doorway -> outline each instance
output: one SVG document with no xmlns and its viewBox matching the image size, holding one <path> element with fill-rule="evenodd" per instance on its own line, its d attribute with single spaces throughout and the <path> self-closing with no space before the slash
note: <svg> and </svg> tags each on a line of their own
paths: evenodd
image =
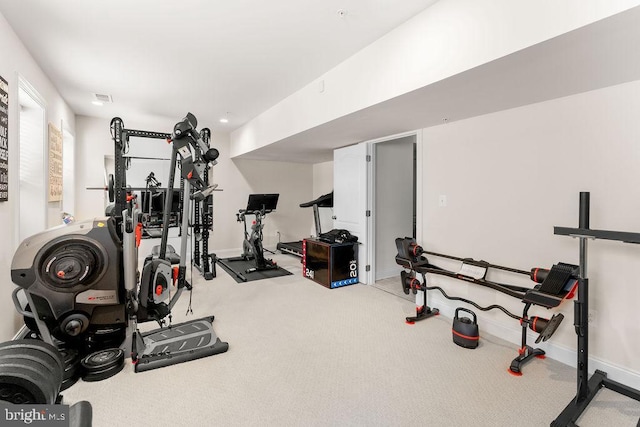
<svg viewBox="0 0 640 427">
<path fill-rule="evenodd" d="M 334 150 L 334 228 L 345 228 L 358 237 L 359 247 L 359 279 L 362 284 L 377 284 L 389 281 L 389 286 L 401 291 L 398 277 L 401 269 L 395 262 L 395 237 L 415 237 L 421 226 L 416 195 L 421 191 L 420 172 L 417 168 L 417 159 L 420 153 L 419 131 L 407 133 L 365 142 Z"/>
<path fill-rule="evenodd" d="M 415 237 L 416 229 L 416 189 L 415 180 L 416 158 L 416 135 L 410 135 L 400 138 L 381 142 L 374 144 L 373 155 L 374 166 L 373 175 L 374 184 L 373 205 L 373 224 L 375 240 L 374 253 L 374 277 L 375 281 L 397 276 L 402 269 L 395 263 L 396 248 L 395 243 L 395 237 Z"/>
<path fill-rule="evenodd" d="M 18 213 L 16 217 L 19 223 L 17 240 L 18 244 L 30 236 L 44 230 L 47 224 L 47 209 L 45 179 L 47 175 L 45 165 L 45 151 L 46 131 L 44 102 L 29 83 L 20 78 L 18 91 L 19 111 L 19 194 Z"/>
</svg>

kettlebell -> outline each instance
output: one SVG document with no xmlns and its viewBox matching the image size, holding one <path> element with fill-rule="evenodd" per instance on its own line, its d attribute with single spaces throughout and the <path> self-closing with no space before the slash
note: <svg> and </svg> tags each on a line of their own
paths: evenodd
<svg viewBox="0 0 640 427">
<path fill-rule="evenodd" d="M 479 331 L 476 314 L 470 310 L 459 306 L 455 311 L 452 330 L 453 340 L 454 343 L 462 347 L 472 349 L 478 347 L 479 343 Z M 472 315 L 473 319 L 466 317 L 459 317 L 460 310 L 466 312 Z"/>
</svg>

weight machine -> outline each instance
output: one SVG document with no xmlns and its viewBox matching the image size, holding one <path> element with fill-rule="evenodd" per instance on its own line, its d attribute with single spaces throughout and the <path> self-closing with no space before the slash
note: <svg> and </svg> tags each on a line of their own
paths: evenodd
<svg viewBox="0 0 640 427">
<path fill-rule="evenodd" d="M 217 337 L 212 326 L 213 316 L 173 325 L 171 321 L 171 311 L 184 289 L 191 287 L 186 278 L 187 232 L 181 235 L 179 265 L 175 268 L 167 258 L 168 225 L 175 171 L 178 160 L 184 183 L 183 197 L 201 201 L 210 195 L 216 187 L 207 185 L 203 177 L 205 169 L 216 163 L 218 152 L 206 146 L 196 130 L 197 120 L 190 112 L 184 119 L 176 124 L 171 134 L 124 129 L 121 118 L 114 118 L 110 124 L 115 148 L 115 177 L 110 177 L 109 193 L 114 202 L 113 216 L 73 223 L 65 227 L 57 227 L 26 239 L 15 252 L 11 268 L 12 281 L 18 285 L 12 296 L 18 312 L 35 325 L 43 341 L 54 345 L 54 338 L 70 345 L 92 350 L 100 347 L 105 338 L 113 336 L 112 331 L 126 331 L 126 340 L 121 344 L 124 349 L 130 345 L 136 373 L 228 351 L 228 345 Z M 136 204 L 136 195 L 127 192 L 124 155 L 130 136 L 165 139 L 172 144 L 171 170 L 165 198 L 161 244 L 157 256 L 146 258 L 141 276 L 138 271 L 138 248 L 142 232 L 141 213 Z M 137 324 L 155 320 L 161 328 L 140 334 Z M 188 228 L 189 203 L 183 203 L 182 227 Z M 31 309 L 22 308 L 17 294 L 22 289 Z"/>
<path fill-rule="evenodd" d="M 401 271 L 401 283 L 405 294 L 412 292 L 416 295 L 416 316 L 406 317 L 406 323 L 411 324 L 438 315 L 440 310 L 427 306 L 427 290 L 439 290 L 445 298 L 464 302 L 484 311 L 498 309 L 510 317 L 520 322 L 522 329 L 522 338 L 518 356 L 511 363 L 508 372 L 516 376 L 522 375 L 522 366 L 533 358 L 544 358 L 545 353 L 542 349 L 534 348 L 527 344 L 527 328 L 539 333 L 535 343 L 548 340 L 558 328 L 564 317 L 562 314 L 554 314 L 550 319 L 528 315 L 531 306 L 538 305 L 548 309 L 557 307 L 562 301 L 573 297 L 577 283 L 578 266 L 559 263 L 548 269 L 534 268 L 529 271 L 525 271 L 474 260 L 470 258 L 462 258 L 425 251 L 412 237 L 396 238 L 397 251 L 396 263 L 409 271 Z M 521 316 L 512 313 L 505 308 L 496 304 L 484 307 L 468 299 L 450 296 L 440 286 L 428 286 L 426 277 L 428 273 L 449 277 L 490 288 L 521 300 L 525 304 Z M 527 276 L 537 284 L 531 288 L 500 283 L 486 279 L 489 269 L 497 269 Z M 424 254 L 463 262 L 458 272 L 447 270 L 429 262 Z M 417 279 L 416 274 L 421 274 L 422 281 Z"/>
</svg>

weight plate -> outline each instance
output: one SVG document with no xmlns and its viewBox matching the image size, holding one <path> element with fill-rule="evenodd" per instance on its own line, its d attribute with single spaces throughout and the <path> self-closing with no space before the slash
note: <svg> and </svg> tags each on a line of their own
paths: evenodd
<svg viewBox="0 0 640 427">
<path fill-rule="evenodd" d="M 87 374 L 90 374 L 94 372 L 102 372 L 121 365 L 124 363 L 124 350 L 117 348 L 113 348 L 111 349 L 107 349 L 94 352 L 82 359 L 81 364 Z"/>
<path fill-rule="evenodd" d="M 90 334 L 94 341 L 100 343 L 102 347 L 101 349 L 114 348 L 118 347 L 124 341 L 126 337 L 126 329 L 125 325 L 120 327 L 117 327 L 98 329 L 94 331 Z M 106 345 L 111 344 L 113 345 Z"/>
<path fill-rule="evenodd" d="M 8 386 L 17 385 L 29 391 L 33 396 L 36 404 L 49 404 L 54 403 L 58 393 L 59 388 L 59 384 L 53 384 L 52 379 L 50 375 L 43 375 L 42 371 L 29 365 L 28 360 L 21 363 L 3 361 L 0 365 L 0 389 Z"/>
<path fill-rule="evenodd" d="M 37 398 L 32 393 L 29 389 L 24 387 L 18 383 L 19 380 L 13 377 L 9 380 L 0 378 L 0 401 L 9 402 L 15 404 L 31 404 L 36 403 Z"/>
<path fill-rule="evenodd" d="M 79 380 L 80 376 L 79 375 L 75 375 L 71 377 L 64 380 L 63 381 L 61 385 L 60 391 L 62 392 L 62 391 L 66 390 L 72 386 Z"/>
<path fill-rule="evenodd" d="M 44 374 L 52 377 L 56 384 L 61 382 L 63 379 L 63 373 L 56 361 L 38 350 L 22 348 L 23 349 L 5 349 L 0 352 L 0 363 L 15 361 L 17 363 L 23 361 L 29 361 L 38 365 Z"/>
<path fill-rule="evenodd" d="M 59 389 L 63 378 L 60 378 L 59 382 L 56 374 L 49 371 L 46 366 L 39 361 L 30 360 L 19 355 L 14 357 L 5 357 L 0 359 L 0 363 L 4 366 L 10 367 L 12 366 L 21 368 L 28 372 L 29 378 L 33 379 L 35 383 L 40 387 L 52 404 L 53 404 L 59 393 Z"/>
<path fill-rule="evenodd" d="M 75 362 L 79 360 L 79 354 L 78 350 L 71 348 L 67 348 L 69 349 L 60 349 L 59 351 L 64 363 L 65 367 L 65 371 L 67 370 L 69 366 L 75 364 Z"/>
<path fill-rule="evenodd" d="M 115 185 L 114 176 L 113 174 L 109 174 L 108 179 L 108 195 L 110 203 L 115 201 Z"/>
<path fill-rule="evenodd" d="M 52 345 L 47 343 L 43 341 L 32 339 L 22 339 L 24 340 L 7 341 L 9 342 L 0 343 L 0 354 L 5 350 L 3 349 L 18 348 L 27 348 L 32 349 L 39 350 L 43 353 L 48 355 L 56 361 L 62 371 L 64 371 L 64 362 L 62 358 L 59 353 L 58 349 Z"/>
<path fill-rule="evenodd" d="M 70 378 L 79 370 L 80 364 L 80 359 L 78 351 L 74 349 L 64 349 L 59 351 L 63 358 L 65 365 L 63 380 Z"/>
<path fill-rule="evenodd" d="M 18 369 L 14 369 L 5 373 L 0 366 L 0 400 L 17 404 L 41 404 L 46 403 L 46 396 L 42 389 L 26 374 L 22 371 Z"/>
<path fill-rule="evenodd" d="M 111 377 L 115 375 L 123 369 L 124 365 L 124 359 L 120 364 L 112 366 L 106 369 L 93 371 L 94 372 L 87 373 L 82 377 L 83 381 L 87 382 L 91 382 L 100 381 Z"/>
</svg>

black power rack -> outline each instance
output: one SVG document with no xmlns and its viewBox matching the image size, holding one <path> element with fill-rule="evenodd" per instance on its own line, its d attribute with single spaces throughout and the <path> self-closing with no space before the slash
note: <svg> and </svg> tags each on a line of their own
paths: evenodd
<svg viewBox="0 0 640 427">
<path fill-rule="evenodd" d="M 640 244 L 640 233 L 599 230 L 593 230 L 589 228 L 590 212 L 590 192 L 581 192 L 579 202 L 579 228 L 554 227 L 554 234 L 578 238 L 580 244 L 578 289 L 575 304 L 575 315 L 574 324 L 577 337 L 577 392 L 575 397 L 551 424 L 552 427 L 576 426 L 575 422 L 597 394 L 602 387 L 606 388 L 640 402 L 640 391 L 615 381 L 607 378 L 607 373 L 597 369 L 589 379 L 588 362 L 588 344 L 589 282 L 586 271 L 587 251 L 587 239 L 601 239 Z"/>
</svg>

